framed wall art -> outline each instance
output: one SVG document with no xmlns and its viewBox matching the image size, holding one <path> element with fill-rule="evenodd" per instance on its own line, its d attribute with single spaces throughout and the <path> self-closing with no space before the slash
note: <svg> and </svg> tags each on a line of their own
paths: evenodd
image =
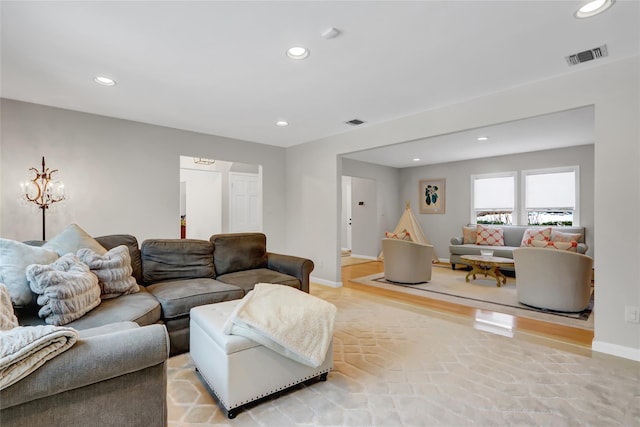
<svg viewBox="0 0 640 427">
<path fill-rule="evenodd" d="M 428 179 L 426 180 L 421 180 L 419 184 L 420 213 L 425 214 L 445 214 L 445 179 Z"/>
</svg>

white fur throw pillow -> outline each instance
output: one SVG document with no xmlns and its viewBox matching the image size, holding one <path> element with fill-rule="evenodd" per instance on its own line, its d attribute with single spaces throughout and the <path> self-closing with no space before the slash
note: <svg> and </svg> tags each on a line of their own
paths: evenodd
<svg viewBox="0 0 640 427">
<path fill-rule="evenodd" d="M 3 331 L 12 329 L 18 326 L 18 320 L 15 315 L 10 295 L 8 289 L 4 283 L 0 283 L 0 330 Z"/>
<path fill-rule="evenodd" d="M 104 299 L 114 298 L 119 296 L 139 292 L 139 287 L 135 279 L 132 275 L 131 257 L 127 246 L 122 245 L 113 248 L 103 255 L 97 253 L 90 249 L 86 248 L 78 250 L 77 257 L 90 268 L 91 272 L 97 276 L 101 290 L 101 298 Z"/>
<path fill-rule="evenodd" d="M 38 314 L 48 324 L 59 326 L 76 320 L 100 304 L 100 288 L 98 284 L 98 278 L 90 271 L 88 266 L 83 263 L 73 254 L 69 253 L 59 258 L 50 265 L 31 265 L 25 270 L 31 289 L 38 294 L 37 302 L 41 307 Z"/>
</svg>

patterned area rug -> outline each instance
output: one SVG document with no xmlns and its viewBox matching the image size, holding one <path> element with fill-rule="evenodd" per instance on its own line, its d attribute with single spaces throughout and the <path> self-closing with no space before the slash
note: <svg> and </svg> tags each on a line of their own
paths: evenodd
<svg viewBox="0 0 640 427">
<path fill-rule="evenodd" d="M 593 293 L 592 291 L 590 305 L 581 313 L 565 313 L 539 309 L 527 306 L 518 302 L 516 291 L 515 279 L 508 276 L 506 285 L 497 288 L 495 278 L 479 276 L 474 281 L 471 277 L 469 282 L 464 281 L 467 271 L 454 271 L 447 267 L 441 266 L 433 266 L 431 282 L 414 285 L 406 285 L 390 282 L 385 279 L 383 272 L 351 281 L 367 285 L 455 303 L 482 309 L 486 309 L 513 315 L 541 320 L 593 331 L 594 318 L 593 313 Z"/>
<path fill-rule="evenodd" d="M 364 293 L 352 290 L 352 296 L 334 292 L 323 298 L 338 306 L 334 335 L 334 368 L 327 381 L 295 388 L 240 412 L 234 420 L 226 419 L 196 375 L 188 354 L 170 358 L 168 372 L 169 427 L 187 427 L 223 425 L 236 426 L 475 426 L 633 426 L 640 425 L 640 370 L 637 363 L 631 366 L 609 359 L 595 359 L 553 348 L 477 330 L 469 326 L 424 314 L 396 305 L 374 301 Z"/>
</svg>

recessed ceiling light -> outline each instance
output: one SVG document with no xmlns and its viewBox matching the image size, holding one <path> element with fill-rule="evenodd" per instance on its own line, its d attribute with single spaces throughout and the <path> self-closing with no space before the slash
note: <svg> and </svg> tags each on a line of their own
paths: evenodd
<svg viewBox="0 0 640 427">
<path fill-rule="evenodd" d="M 594 0 L 587 3 L 577 10 L 574 15 L 577 18 L 587 18 L 601 13 L 610 8 L 616 0 Z"/>
<path fill-rule="evenodd" d="M 289 122 L 282 120 L 280 120 L 276 122 L 276 126 L 283 127 L 285 127 L 289 125 Z"/>
<path fill-rule="evenodd" d="M 489 138 L 485 136 L 480 136 L 482 137 L 477 137 L 477 140 L 480 141 L 485 141 L 489 139 Z"/>
<path fill-rule="evenodd" d="M 309 50 L 303 47 L 292 47 L 287 50 L 287 55 L 289 58 L 299 60 L 306 59 L 310 54 Z"/>
<path fill-rule="evenodd" d="M 105 86 L 113 86 L 117 83 L 112 79 L 108 77 L 102 76 L 97 76 L 93 79 L 95 83 Z"/>
<path fill-rule="evenodd" d="M 421 160 L 420 158 L 413 158 L 412 160 L 413 162 L 417 162 Z"/>
</svg>

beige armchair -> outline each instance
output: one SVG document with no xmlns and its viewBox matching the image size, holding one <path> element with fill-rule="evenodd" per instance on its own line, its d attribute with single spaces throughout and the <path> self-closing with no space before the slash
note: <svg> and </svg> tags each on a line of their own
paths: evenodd
<svg viewBox="0 0 640 427">
<path fill-rule="evenodd" d="M 414 242 L 396 239 L 382 239 L 382 245 L 384 256 L 384 271 L 386 280 L 399 283 L 416 284 L 430 281 L 432 272 L 433 246 Z"/>
<path fill-rule="evenodd" d="M 515 249 L 513 253 L 515 264 L 517 297 L 521 303 L 535 307 L 557 311 L 570 312 L 578 312 L 584 310 L 589 304 L 591 292 L 591 280 L 593 261 L 591 257 L 578 253 L 553 249 L 525 247 Z"/>
</svg>

